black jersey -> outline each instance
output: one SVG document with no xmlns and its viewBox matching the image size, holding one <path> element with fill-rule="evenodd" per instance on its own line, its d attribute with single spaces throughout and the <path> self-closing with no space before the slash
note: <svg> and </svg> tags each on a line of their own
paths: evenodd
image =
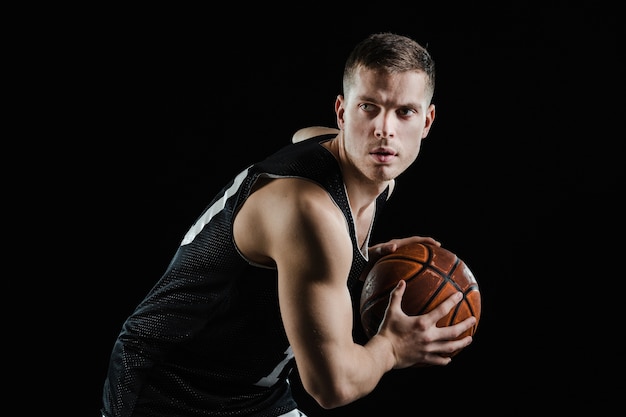
<svg viewBox="0 0 626 417">
<path fill-rule="evenodd" d="M 160 279 L 125 322 L 113 348 L 103 392 L 103 414 L 111 417 L 148 416 L 152 417 L 195 416 L 245 416 L 272 417 L 281 415 L 297 407 L 291 393 L 288 377 L 296 364 L 280 317 L 276 269 L 250 264 L 238 251 L 233 240 L 233 219 L 259 177 L 300 177 L 314 181 L 325 189 L 346 217 L 353 246 L 353 263 L 347 282 L 356 305 L 360 291 L 359 277 L 367 261 L 358 246 L 354 224 L 339 166 L 335 158 L 321 143 L 332 136 L 325 135 L 286 146 L 268 158 L 247 168 L 233 179 L 217 194 L 185 235 L 171 262 Z M 387 199 L 388 189 L 377 199 L 377 209 Z"/>
</svg>

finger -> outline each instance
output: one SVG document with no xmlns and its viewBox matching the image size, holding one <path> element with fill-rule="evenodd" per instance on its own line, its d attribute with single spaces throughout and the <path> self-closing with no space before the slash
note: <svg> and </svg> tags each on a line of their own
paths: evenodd
<svg viewBox="0 0 626 417">
<path fill-rule="evenodd" d="M 450 356 L 457 352 L 462 350 L 471 344 L 473 340 L 472 336 L 467 336 L 460 339 L 447 341 L 437 342 L 433 345 L 431 353 L 432 353 L 444 356 Z"/>
<path fill-rule="evenodd" d="M 454 340 L 464 333 L 476 324 L 476 318 L 472 316 L 467 318 L 460 322 L 446 327 L 444 332 L 443 337 L 450 340 Z"/>
<path fill-rule="evenodd" d="M 441 243 L 433 238 L 431 237 L 423 237 L 422 240 L 423 243 L 429 243 L 440 247 L 441 245 Z"/>
<path fill-rule="evenodd" d="M 460 302 L 463 296 L 462 292 L 456 292 L 440 303 L 437 307 L 432 310 L 428 314 L 436 323 L 440 319 L 445 316 L 451 311 L 454 306 Z"/>
<path fill-rule="evenodd" d="M 441 246 L 441 243 L 435 239 L 431 237 L 427 236 L 413 236 L 411 237 L 406 239 L 407 244 L 408 243 L 413 242 L 420 243 L 424 243 L 431 244 L 437 246 Z"/>
<path fill-rule="evenodd" d="M 476 322 L 475 317 L 470 317 L 456 324 L 438 328 L 438 343 L 432 346 L 438 346 L 432 351 L 439 352 L 450 353 L 457 350 L 462 349 L 471 343 L 474 339 L 469 335 L 462 337 Z"/>
<path fill-rule="evenodd" d="M 449 364 L 452 360 L 453 359 L 449 356 L 442 355 L 431 353 L 425 356 L 424 360 L 424 364 L 431 365 L 445 366 L 445 365 Z"/>
<path fill-rule="evenodd" d="M 375 252 L 378 257 L 379 258 L 385 255 L 392 253 L 397 249 L 398 245 L 395 243 L 384 243 L 386 244 L 382 244 L 377 247 Z"/>
<path fill-rule="evenodd" d="M 389 315 L 391 310 L 397 310 L 402 311 L 401 303 L 405 290 L 406 286 L 406 282 L 404 280 L 400 280 L 396 285 L 396 287 L 391 291 L 386 309 L 385 310 L 383 318 L 380 323 L 378 331 L 380 331 L 380 329 L 387 320 L 388 315 Z"/>
</svg>

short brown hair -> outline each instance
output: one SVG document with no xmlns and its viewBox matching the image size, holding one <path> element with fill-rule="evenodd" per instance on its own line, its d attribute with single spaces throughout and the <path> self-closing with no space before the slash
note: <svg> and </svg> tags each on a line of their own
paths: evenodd
<svg viewBox="0 0 626 417">
<path fill-rule="evenodd" d="M 358 43 L 347 58 L 344 68 L 343 77 L 344 94 L 347 88 L 351 84 L 357 69 L 361 67 L 393 73 L 411 71 L 417 71 L 424 72 L 427 77 L 427 89 L 431 97 L 434 93 L 435 81 L 435 64 L 429 52 L 417 42 L 409 37 L 388 32 L 372 34 Z"/>
</svg>

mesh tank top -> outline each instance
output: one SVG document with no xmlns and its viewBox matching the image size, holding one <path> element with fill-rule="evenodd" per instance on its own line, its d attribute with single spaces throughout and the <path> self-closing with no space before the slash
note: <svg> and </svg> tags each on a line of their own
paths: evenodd
<svg viewBox="0 0 626 417">
<path fill-rule="evenodd" d="M 353 263 L 347 281 L 355 307 L 358 302 L 360 287 L 359 277 L 367 261 L 359 249 L 352 217 L 339 166 L 335 158 L 321 143 L 335 135 L 324 135 L 284 147 L 266 159 L 250 166 L 234 178 L 215 196 L 188 231 L 163 275 L 125 322 L 113 348 L 103 392 L 103 413 L 109 417 L 148 416 L 152 417 L 195 416 L 242 416 L 271 417 L 280 415 L 298 407 L 292 397 L 288 379 L 295 363 L 281 320 L 277 292 L 276 270 L 249 264 L 237 251 L 233 237 L 233 218 L 239 207 L 246 201 L 259 176 L 307 178 L 317 183 L 326 190 L 345 215 L 353 245 Z M 387 190 L 378 197 L 376 217 L 387 198 Z M 355 339 L 364 340 L 359 325 L 355 324 Z"/>
</svg>

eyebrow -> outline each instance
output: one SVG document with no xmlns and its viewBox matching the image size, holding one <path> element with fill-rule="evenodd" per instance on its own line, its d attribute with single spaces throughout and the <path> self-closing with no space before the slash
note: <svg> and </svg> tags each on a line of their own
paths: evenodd
<svg viewBox="0 0 626 417">
<path fill-rule="evenodd" d="M 421 110 L 423 109 L 420 103 L 418 102 L 410 102 L 406 103 L 402 103 L 395 107 L 406 108 L 412 108 L 416 109 Z M 363 101 L 376 103 L 380 103 L 380 101 L 371 97 L 367 96 L 357 96 L 356 98 L 358 102 Z"/>
</svg>

